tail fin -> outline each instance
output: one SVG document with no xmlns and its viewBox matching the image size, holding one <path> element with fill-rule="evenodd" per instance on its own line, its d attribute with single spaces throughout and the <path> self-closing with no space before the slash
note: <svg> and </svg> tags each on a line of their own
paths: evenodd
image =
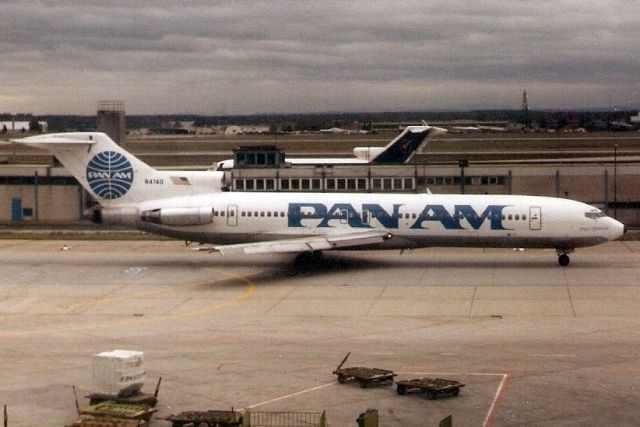
<svg viewBox="0 0 640 427">
<path fill-rule="evenodd" d="M 405 163 L 411 159 L 416 152 L 428 138 L 434 135 L 447 132 L 446 129 L 424 125 L 426 126 L 408 126 L 398 137 L 388 144 L 380 154 L 371 160 L 372 163 Z"/>
<path fill-rule="evenodd" d="M 108 135 L 98 132 L 79 132 L 71 133 L 47 134 L 18 139 L 12 139 L 11 142 L 34 146 L 50 151 L 80 183 L 89 192 L 103 205 L 120 204 L 118 205 L 134 204 L 149 199 L 149 189 L 143 188 L 142 183 L 154 178 L 158 172 L 116 144 Z"/>
<path fill-rule="evenodd" d="M 422 147 L 431 136 L 447 132 L 446 129 L 426 125 L 422 126 L 407 126 L 404 131 L 384 147 L 358 147 L 354 148 L 354 155 L 359 158 L 365 159 L 374 164 L 396 164 L 405 163 L 410 160 L 420 147 Z"/>
</svg>

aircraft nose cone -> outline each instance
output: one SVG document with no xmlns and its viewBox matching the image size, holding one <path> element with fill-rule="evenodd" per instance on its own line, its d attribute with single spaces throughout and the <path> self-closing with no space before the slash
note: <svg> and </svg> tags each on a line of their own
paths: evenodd
<svg viewBox="0 0 640 427">
<path fill-rule="evenodd" d="M 627 229 L 626 225 L 625 225 L 618 221 L 614 219 L 611 219 L 610 236 L 611 240 L 613 240 L 617 239 L 626 233 Z"/>
</svg>

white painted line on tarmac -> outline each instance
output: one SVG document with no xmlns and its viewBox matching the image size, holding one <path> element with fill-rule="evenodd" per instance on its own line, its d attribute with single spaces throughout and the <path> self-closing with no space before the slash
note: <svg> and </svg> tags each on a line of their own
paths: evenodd
<svg viewBox="0 0 640 427">
<path fill-rule="evenodd" d="M 504 373 L 462 373 L 458 372 L 454 373 L 446 372 L 397 372 L 398 374 L 411 375 L 419 375 L 446 376 L 450 375 L 453 376 L 457 375 L 468 376 L 497 376 L 501 377 L 501 380 L 482 425 L 484 427 L 489 427 L 493 426 L 494 421 L 499 403 L 502 399 L 508 377 L 508 374 Z"/>
<path fill-rule="evenodd" d="M 396 373 L 406 375 L 423 375 L 444 376 L 449 375 L 453 376 L 457 375 L 470 376 L 488 376 L 501 377 L 501 380 L 481 427 L 492 427 L 495 419 L 497 409 L 506 388 L 506 383 L 509 375 L 505 373 L 487 373 L 433 372 L 396 371 Z M 314 391 L 326 388 L 338 384 L 337 380 L 324 384 L 299 391 L 248 406 L 239 410 L 251 409 L 294 397 Z"/>
<path fill-rule="evenodd" d="M 483 427 L 492 427 L 497 412 L 497 408 L 499 403 L 502 399 L 503 393 L 506 387 L 506 384 L 508 376 L 506 373 L 502 375 L 502 379 L 498 388 L 486 417 L 483 423 Z"/>
<path fill-rule="evenodd" d="M 248 406 L 243 409 L 252 409 L 257 407 L 262 406 L 282 400 L 294 397 L 313 391 L 318 390 L 332 386 L 339 383 L 336 381 L 331 381 L 333 382 L 322 384 L 322 385 L 310 388 L 293 393 L 275 398 L 270 400 L 258 403 Z"/>
</svg>

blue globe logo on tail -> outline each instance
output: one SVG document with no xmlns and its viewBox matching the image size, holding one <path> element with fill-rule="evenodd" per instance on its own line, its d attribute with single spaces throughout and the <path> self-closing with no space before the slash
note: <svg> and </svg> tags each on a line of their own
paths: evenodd
<svg viewBox="0 0 640 427">
<path fill-rule="evenodd" d="M 89 185 L 96 195 L 102 198 L 111 200 L 119 198 L 125 195 L 131 187 L 134 175 L 132 166 L 125 156 L 120 153 L 113 151 L 103 151 L 94 156 L 87 165 L 86 172 L 86 177 Z"/>
</svg>

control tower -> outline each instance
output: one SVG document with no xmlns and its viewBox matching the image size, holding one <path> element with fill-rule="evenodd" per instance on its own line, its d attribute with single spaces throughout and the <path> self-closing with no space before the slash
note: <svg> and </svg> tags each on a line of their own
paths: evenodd
<svg viewBox="0 0 640 427">
<path fill-rule="evenodd" d="M 102 101 L 98 101 L 97 122 L 97 130 L 105 133 L 111 137 L 117 144 L 123 147 L 125 146 L 126 138 L 126 126 L 124 101 L 110 100 L 104 100 Z"/>
<path fill-rule="evenodd" d="M 524 89 L 522 98 L 521 117 L 521 122 L 524 126 L 527 129 L 531 127 L 531 119 L 529 113 L 528 98 L 526 89 L 525 91 Z"/>
<path fill-rule="evenodd" d="M 528 103 L 528 99 L 526 90 L 524 90 L 523 93 L 522 101 L 522 105 L 521 110 L 524 115 L 528 115 L 529 111 Z"/>
</svg>

